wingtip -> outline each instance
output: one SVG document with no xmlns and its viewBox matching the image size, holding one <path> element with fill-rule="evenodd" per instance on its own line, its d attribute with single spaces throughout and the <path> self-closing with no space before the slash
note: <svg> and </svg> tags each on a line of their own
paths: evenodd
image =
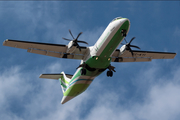
<svg viewBox="0 0 180 120">
<path fill-rule="evenodd" d="M 3 46 L 5 46 L 5 45 L 8 40 L 7 38 L 3 43 Z"/>
<path fill-rule="evenodd" d="M 42 74 L 40 74 L 39 78 L 42 78 Z"/>
</svg>

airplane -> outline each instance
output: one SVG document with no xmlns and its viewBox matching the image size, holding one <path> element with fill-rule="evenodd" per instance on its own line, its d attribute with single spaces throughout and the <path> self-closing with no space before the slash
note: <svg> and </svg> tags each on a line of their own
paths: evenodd
<svg viewBox="0 0 180 120">
<path fill-rule="evenodd" d="M 12 40 L 8 39 L 3 42 L 3 45 L 6 46 L 24 49 L 28 50 L 27 52 L 39 54 L 49 56 L 68 59 L 76 59 L 81 60 L 80 65 L 75 69 L 77 69 L 74 75 L 66 74 L 63 72 L 56 74 L 41 74 L 39 78 L 52 79 L 59 80 L 60 82 L 63 93 L 63 97 L 60 104 L 63 104 L 82 93 L 86 90 L 95 78 L 107 69 L 108 69 L 107 74 L 108 77 L 112 77 L 114 72 L 116 72 L 114 66 L 111 66 L 111 62 L 141 62 L 150 61 L 153 59 L 173 59 L 176 55 L 176 53 L 168 52 L 160 52 L 148 51 L 134 50 L 130 49 L 133 47 L 139 49 L 139 47 L 131 44 L 135 37 L 132 38 L 128 44 L 125 38 L 129 32 L 130 26 L 130 20 L 127 18 L 117 17 L 111 21 L 100 37 L 94 45 L 95 46 L 85 47 L 81 46 L 77 43 L 89 44 L 87 42 L 78 40 L 78 38 L 82 33 L 81 31 L 75 39 L 70 29 L 69 32 L 73 40 L 65 38 L 62 39 L 69 41 L 68 45 L 56 44 L 33 42 L 16 40 Z M 124 39 L 127 44 L 123 44 L 121 48 L 117 50 L 117 47 L 121 44 Z"/>
</svg>

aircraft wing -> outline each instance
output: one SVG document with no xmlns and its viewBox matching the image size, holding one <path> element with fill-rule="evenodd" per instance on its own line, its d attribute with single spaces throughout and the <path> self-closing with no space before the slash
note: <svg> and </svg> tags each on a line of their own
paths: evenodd
<svg viewBox="0 0 180 120">
<path fill-rule="evenodd" d="M 173 59 L 176 55 L 176 53 L 166 52 L 162 52 L 146 51 L 142 51 L 132 50 L 132 51 L 134 55 L 133 57 L 131 53 L 129 50 L 127 50 L 122 54 L 120 56 L 120 51 L 118 49 L 113 53 L 112 58 L 112 62 L 140 62 L 151 61 L 153 59 Z"/>
<path fill-rule="evenodd" d="M 79 60 L 83 59 L 84 56 L 86 52 L 87 48 L 88 47 L 81 47 L 81 52 L 77 49 L 71 54 L 66 53 L 67 47 L 66 45 L 56 44 L 45 43 L 33 42 L 26 41 L 12 40 L 7 39 L 7 41 L 6 39 L 3 43 L 4 46 L 14 47 L 17 48 L 26 49 L 27 51 L 27 52 L 39 54 L 44 55 L 55 57 L 61 58 L 76 59 L 81 59 Z"/>
</svg>

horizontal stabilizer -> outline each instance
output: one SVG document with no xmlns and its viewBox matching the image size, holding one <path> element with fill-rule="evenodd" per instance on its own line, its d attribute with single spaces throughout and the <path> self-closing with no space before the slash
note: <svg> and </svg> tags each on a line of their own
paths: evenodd
<svg viewBox="0 0 180 120">
<path fill-rule="evenodd" d="M 56 79 L 57 80 L 63 76 L 63 74 L 41 74 L 39 78 L 50 79 Z M 73 75 L 67 74 L 66 73 L 66 77 L 67 77 L 71 79 Z"/>
</svg>

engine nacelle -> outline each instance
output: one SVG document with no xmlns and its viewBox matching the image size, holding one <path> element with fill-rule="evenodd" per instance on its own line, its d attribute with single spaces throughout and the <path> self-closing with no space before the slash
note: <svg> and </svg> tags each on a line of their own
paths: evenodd
<svg viewBox="0 0 180 120">
<path fill-rule="evenodd" d="M 73 41 L 70 41 L 68 44 L 67 48 L 68 46 L 68 48 L 66 52 L 68 53 L 72 53 L 76 50 L 77 46 L 75 46 Z"/>
<path fill-rule="evenodd" d="M 123 45 L 120 49 L 120 51 L 119 56 L 123 54 L 126 50 L 127 49 L 126 45 Z"/>
</svg>

